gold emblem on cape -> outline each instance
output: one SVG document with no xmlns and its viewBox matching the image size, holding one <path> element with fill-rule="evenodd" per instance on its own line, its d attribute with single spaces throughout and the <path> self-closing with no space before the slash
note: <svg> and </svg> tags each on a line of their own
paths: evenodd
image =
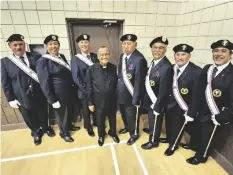
<svg viewBox="0 0 233 175">
<path fill-rule="evenodd" d="M 162 36 L 162 40 L 164 43 L 167 39 L 165 36 Z"/>
<path fill-rule="evenodd" d="M 221 90 L 217 89 L 213 90 L 213 96 L 216 97 L 220 97 L 222 94 Z"/>
<path fill-rule="evenodd" d="M 182 88 L 181 91 L 181 93 L 185 95 L 189 93 L 187 92 L 189 92 L 187 88 Z"/>
<path fill-rule="evenodd" d="M 187 47 L 186 45 L 182 45 L 182 50 L 185 51 Z"/>
<path fill-rule="evenodd" d="M 152 80 L 148 81 L 150 82 L 150 86 L 155 86 L 155 82 Z"/>
<path fill-rule="evenodd" d="M 229 41 L 226 40 L 222 41 L 222 45 L 225 46 L 229 45 L 228 44 L 228 42 Z"/>
<path fill-rule="evenodd" d="M 133 76 L 129 73 L 127 73 L 128 80 L 129 79 L 133 78 L 131 77 Z"/>
<path fill-rule="evenodd" d="M 132 38 L 131 34 L 130 36 L 129 34 L 127 37 L 128 40 L 131 40 Z"/>
<path fill-rule="evenodd" d="M 83 35 L 83 37 L 86 41 L 87 38 L 87 35 Z"/>
<path fill-rule="evenodd" d="M 56 40 L 56 36 L 53 35 L 52 38 L 54 40 Z"/>
</svg>

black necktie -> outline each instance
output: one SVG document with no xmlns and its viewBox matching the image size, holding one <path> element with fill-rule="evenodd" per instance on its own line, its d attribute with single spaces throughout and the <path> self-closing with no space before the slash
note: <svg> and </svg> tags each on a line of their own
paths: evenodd
<svg viewBox="0 0 233 175">
<path fill-rule="evenodd" d="M 22 62 L 27 66 L 28 66 L 26 62 L 25 61 L 23 56 L 21 56 L 19 57 Z"/>
<path fill-rule="evenodd" d="M 125 57 L 125 62 L 127 66 L 128 59 L 129 58 Z"/>
<path fill-rule="evenodd" d="M 179 75 L 180 71 L 180 69 L 177 69 L 177 77 Z"/>
<path fill-rule="evenodd" d="M 91 58 L 90 55 L 87 55 L 87 57 L 91 62 Z"/>
<path fill-rule="evenodd" d="M 217 67 L 215 67 L 212 74 L 212 79 L 215 78 L 216 74 L 218 70 Z"/>
</svg>

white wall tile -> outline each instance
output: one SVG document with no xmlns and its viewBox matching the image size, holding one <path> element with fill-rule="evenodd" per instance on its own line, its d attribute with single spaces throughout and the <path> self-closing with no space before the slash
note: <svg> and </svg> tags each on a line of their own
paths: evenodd
<svg viewBox="0 0 233 175">
<path fill-rule="evenodd" d="M 210 24 L 211 23 L 201 23 L 200 25 L 199 32 L 199 36 L 208 35 L 209 34 Z"/>
<path fill-rule="evenodd" d="M 66 23 L 65 20 L 65 16 L 63 11 L 52 11 L 53 24 L 65 24 Z"/>
<path fill-rule="evenodd" d="M 167 9 L 169 14 L 177 14 L 177 7 L 180 7 L 180 3 L 174 3 L 170 2 L 172 3 L 168 3 Z"/>
<path fill-rule="evenodd" d="M 78 16 L 77 12 L 65 12 L 65 17 L 68 18 L 77 18 Z"/>
<path fill-rule="evenodd" d="M 137 10 L 137 2 L 135 1 L 126 1 L 125 4 L 125 11 L 128 12 L 136 12 Z"/>
<path fill-rule="evenodd" d="M 32 38 L 31 36 L 30 40 L 30 44 L 43 44 L 44 38 Z"/>
<path fill-rule="evenodd" d="M 175 27 L 166 27 L 164 30 L 165 35 L 168 37 L 176 37 L 177 32 L 177 28 Z"/>
<path fill-rule="evenodd" d="M 50 10 L 50 5 L 49 1 L 36 1 L 37 9 L 40 10 Z"/>
<path fill-rule="evenodd" d="M 155 35 L 156 37 L 165 35 L 164 27 L 156 27 L 155 30 Z"/>
<path fill-rule="evenodd" d="M 202 11 L 198 11 L 193 13 L 192 22 L 193 24 L 198 23 L 200 23 L 202 16 L 203 11 L 202 13 Z"/>
<path fill-rule="evenodd" d="M 60 49 L 60 51 L 59 52 L 63 54 L 69 62 L 70 59 L 71 60 L 70 50 L 68 49 Z"/>
<path fill-rule="evenodd" d="M 8 51 L 6 43 L 7 42 L 3 39 L 1 39 L 1 52 L 4 51 Z"/>
<path fill-rule="evenodd" d="M 63 10 L 64 9 L 63 6 L 63 2 L 61 1 L 50 1 L 51 10 Z"/>
<path fill-rule="evenodd" d="M 145 25 L 146 23 L 146 14 L 136 14 L 136 25 Z"/>
<path fill-rule="evenodd" d="M 125 12 L 124 16 L 125 14 L 125 25 L 135 25 L 136 20 L 135 17 L 136 19 L 135 15 L 136 14 L 126 14 Z"/>
<path fill-rule="evenodd" d="M 78 11 L 89 11 L 89 2 L 87 1 L 77 1 L 77 7 Z"/>
<path fill-rule="evenodd" d="M 165 26 L 166 24 L 166 15 L 157 15 L 156 26 Z"/>
<path fill-rule="evenodd" d="M 1 9 L 9 9 L 7 1 L 1 1 Z"/>
<path fill-rule="evenodd" d="M 59 38 L 60 44 L 60 49 L 69 49 L 69 45 L 68 38 Z"/>
<path fill-rule="evenodd" d="M 197 36 L 196 41 L 194 48 L 199 49 L 205 49 L 206 39 L 206 37 L 198 37 Z"/>
<path fill-rule="evenodd" d="M 25 37 L 29 37 L 29 35 L 28 30 L 26 25 L 16 25 L 14 26 L 15 28 L 15 32 L 21 34 Z"/>
<path fill-rule="evenodd" d="M 204 8 L 209 7 L 211 7 L 215 5 L 215 0 L 205 0 L 204 7 Z"/>
<path fill-rule="evenodd" d="M 157 2 L 148 1 L 147 12 L 150 13 L 157 13 Z"/>
<path fill-rule="evenodd" d="M 144 36 L 147 37 L 153 38 L 154 36 L 155 31 L 155 27 L 146 26 L 145 29 L 145 31 Z"/>
<path fill-rule="evenodd" d="M 67 25 L 54 25 L 55 34 L 59 36 L 60 37 L 68 37 L 66 26 Z"/>
<path fill-rule="evenodd" d="M 157 3 L 158 7 L 157 10 L 158 14 L 166 14 L 167 12 L 167 4 L 169 3 L 163 2 L 159 2 Z"/>
<path fill-rule="evenodd" d="M 13 10 L 12 9 L 11 14 L 13 21 L 14 24 L 26 24 L 26 23 L 23 11 L 17 11 Z"/>
<path fill-rule="evenodd" d="M 125 26 L 124 29 L 124 34 L 131 33 L 135 33 L 135 26 Z"/>
<path fill-rule="evenodd" d="M 27 24 L 39 24 L 39 18 L 37 12 L 38 11 L 24 11 L 26 19 Z"/>
<path fill-rule="evenodd" d="M 189 13 L 184 15 L 183 16 L 183 25 L 187 25 L 192 23 L 192 21 L 193 13 Z"/>
<path fill-rule="evenodd" d="M 221 31 L 223 23 L 223 21 L 217 21 L 215 22 L 211 22 L 209 35 L 221 35 Z"/>
<path fill-rule="evenodd" d="M 189 13 L 194 11 L 195 4 L 195 1 L 189 1 L 187 6 L 186 7 L 186 11 L 184 12 Z"/>
<path fill-rule="evenodd" d="M 224 20 L 222 31 L 222 35 L 224 35 L 233 36 L 232 27 L 233 29 L 233 19 L 229 19 L 231 20 Z"/>
<path fill-rule="evenodd" d="M 176 15 L 175 24 L 175 26 L 179 26 L 183 25 L 183 15 Z"/>
<path fill-rule="evenodd" d="M 146 14 L 146 25 L 150 26 L 154 26 L 156 22 L 156 14 Z"/>
<path fill-rule="evenodd" d="M 145 34 L 145 26 L 135 26 L 135 34 L 139 37 L 143 37 Z"/>
<path fill-rule="evenodd" d="M 15 33 L 15 30 L 13 25 L 1 25 L 2 33 L 4 38 L 7 38 L 14 33 Z"/>
<path fill-rule="evenodd" d="M 90 17 L 90 13 L 88 12 L 78 12 L 78 18 L 89 18 Z"/>
<path fill-rule="evenodd" d="M 22 9 L 22 5 L 21 1 L 8 1 L 9 8 L 12 9 Z"/>
<path fill-rule="evenodd" d="M 107 1 L 103 3 L 102 4 L 102 11 L 107 12 L 113 12 L 113 1 Z"/>
<path fill-rule="evenodd" d="M 94 19 L 101 19 L 102 17 L 102 16 L 101 12 L 90 12 L 90 17 Z"/>
<path fill-rule="evenodd" d="M 175 25 L 176 15 L 166 15 L 166 26 L 174 26 Z"/>
<path fill-rule="evenodd" d="M 101 12 L 102 11 L 101 2 L 102 1 L 90 1 L 90 11 L 94 11 Z"/>
<path fill-rule="evenodd" d="M 201 22 L 206 22 L 211 21 L 212 16 L 214 8 L 206 8 L 208 9 L 204 9 L 202 17 Z"/>
<path fill-rule="evenodd" d="M 190 32 L 190 25 L 186 26 L 183 26 L 182 29 L 182 35 L 185 36 L 189 36 L 190 35 L 189 30 Z"/>
<path fill-rule="evenodd" d="M 28 25 L 29 36 L 32 37 L 42 37 L 42 35 L 40 25 Z"/>
<path fill-rule="evenodd" d="M 7 52 L 0 52 L 1 56 L 0 54 L 0 58 L 3 58 L 8 56 L 10 54 Z"/>
<path fill-rule="evenodd" d="M 227 7 L 227 11 L 226 14 L 225 19 L 233 18 L 233 2 L 229 2 Z"/>
<path fill-rule="evenodd" d="M 76 11 L 77 10 L 76 6 L 77 7 L 76 1 L 63 1 L 64 5 L 64 10 L 67 11 Z"/>
<path fill-rule="evenodd" d="M 36 9 L 36 2 L 34 1 L 22 1 L 23 7 L 23 9 L 30 9 L 31 10 Z"/>
<path fill-rule="evenodd" d="M 125 3 L 120 1 L 114 1 L 114 12 L 125 12 Z"/>
<path fill-rule="evenodd" d="M 108 13 L 102 12 L 102 18 L 105 19 L 114 19 L 114 13 Z"/>
<path fill-rule="evenodd" d="M 195 1 L 194 11 L 196 11 L 202 9 L 204 5 L 204 1 Z"/>
<path fill-rule="evenodd" d="M 123 13 L 114 13 L 114 19 L 125 19 L 125 14 Z"/>
<path fill-rule="evenodd" d="M 42 34 L 43 38 L 49 36 L 47 35 L 54 34 L 55 33 L 53 25 L 41 25 Z"/>
<path fill-rule="evenodd" d="M 221 4 L 223 5 L 219 5 L 214 7 L 214 11 L 213 15 L 212 20 L 220 20 L 224 19 L 225 13 L 226 15 L 227 4 Z"/>
<path fill-rule="evenodd" d="M 190 28 L 190 35 L 188 36 L 197 36 L 198 35 L 199 25 L 201 24 L 193 24 L 195 25 L 191 25 Z"/>
<path fill-rule="evenodd" d="M 147 2 L 145 2 L 137 1 L 137 12 L 140 13 L 146 13 L 145 9 L 147 9 Z M 127 11 L 126 10 L 126 12 L 127 12 Z"/>
<path fill-rule="evenodd" d="M 10 11 L 6 10 L 1 10 L 1 24 L 12 24 L 12 20 L 11 16 Z"/>
<path fill-rule="evenodd" d="M 38 11 L 39 19 L 40 20 L 40 24 L 52 24 L 52 16 L 51 11 Z"/>
<path fill-rule="evenodd" d="M 178 13 L 179 14 L 184 14 L 186 10 L 186 8 L 188 4 L 187 2 L 182 2 L 184 3 L 180 3 L 178 6 L 178 11 L 177 9 Z"/>
</svg>

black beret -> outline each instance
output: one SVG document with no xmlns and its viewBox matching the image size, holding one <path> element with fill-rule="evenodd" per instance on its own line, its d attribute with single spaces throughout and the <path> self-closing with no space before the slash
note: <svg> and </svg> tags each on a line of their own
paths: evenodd
<svg viewBox="0 0 233 175">
<path fill-rule="evenodd" d="M 90 38 L 90 35 L 86 34 L 83 34 L 79 36 L 76 38 L 76 41 L 77 43 L 82 40 L 88 40 L 89 42 Z"/>
<path fill-rule="evenodd" d="M 178 44 L 180 45 L 176 45 L 173 49 L 174 52 L 176 53 L 181 51 L 182 52 L 190 53 L 195 49 L 193 47 L 187 44 Z"/>
<path fill-rule="evenodd" d="M 51 41 L 58 41 L 59 42 L 58 38 L 60 38 L 56 35 L 50 35 L 46 37 L 44 41 L 44 44 L 46 44 Z"/>
<path fill-rule="evenodd" d="M 119 39 L 122 41 L 122 42 L 128 40 L 126 41 L 131 41 L 135 42 L 137 40 L 137 36 L 133 34 L 126 34 L 124 35 Z"/>
<path fill-rule="evenodd" d="M 211 44 L 211 48 L 214 49 L 219 47 L 223 47 L 229 49 L 229 50 L 233 50 L 233 43 L 232 43 L 228 40 L 219 40 Z"/>
<path fill-rule="evenodd" d="M 152 40 L 150 44 L 150 46 L 151 48 L 153 44 L 156 43 L 162 43 L 166 45 L 168 45 L 168 40 L 165 36 L 161 36 L 159 37 L 158 37 Z"/>
<path fill-rule="evenodd" d="M 20 34 L 12 34 L 7 40 L 6 42 L 19 41 L 24 41 L 24 36 Z"/>
</svg>

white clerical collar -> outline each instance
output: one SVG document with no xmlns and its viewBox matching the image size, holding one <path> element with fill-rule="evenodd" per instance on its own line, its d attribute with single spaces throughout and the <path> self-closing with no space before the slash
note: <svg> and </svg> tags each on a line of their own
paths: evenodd
<svg viewBox="0 0 233 175">
<path fill-rule="evenodd" d="M 228 61 L 228 62 L 224 64 L 219 66 L 215 65 L 218 70 L 219 71 L 215 74 L 217 75 L 218 74 L 230 64 L 231 60 Z"/>
<path fill-rule="evenodd" d="M 87 54 L 81 51 L 81 54 L 86 57 L 89 55 L 90 57 L 90 53 Z"/>
</svg>

